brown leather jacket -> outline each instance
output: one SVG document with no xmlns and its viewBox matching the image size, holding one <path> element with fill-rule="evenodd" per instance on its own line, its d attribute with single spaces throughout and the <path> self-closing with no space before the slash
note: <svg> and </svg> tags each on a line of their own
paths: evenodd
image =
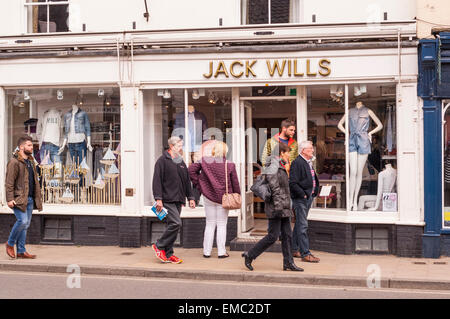
<svg viewBox="0 0 450 319">
<path fill-rule="evenodd" d="M 5 187 L 6 191 L 6 198 L 7 202 L 14 200 L 17 208 L 26 213 L 26 211 L 28 200 L 29 185 L 28 180 L 28 170 L 25 162 L 18 152 L 16 152 L 13 158 L 9 161 L 7 166 Z M 34 202 L 34 209 L 42 210 L 42 203 L 41 190 L 33 156 L 29 156 L 29 159 L 33 166 L 35 183 Z"/>
</svg>

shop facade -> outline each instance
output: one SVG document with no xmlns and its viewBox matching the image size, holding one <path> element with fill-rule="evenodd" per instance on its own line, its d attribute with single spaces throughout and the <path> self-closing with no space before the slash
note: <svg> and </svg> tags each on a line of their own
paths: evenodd
<svg viewBox="0 0 450 319">
<path fill-rule="evenodd" d="M 424 170 L 424 190 L 427 200 L 424 208 L 426 225 L 423 238 L 424 257 L 437 258 L 442 255 L 450 256 L 450 202 L 449 183 L 450 163 L 449 150 L 450 142 L 448 125 L 450 101 L 450 62 L 449 58 L 450 48 L 450 35 L 449 30 L 434 33 L 435 38 L 419 40 L 419 70 L 418 93 L 423 105 L 424 123 L 424 159 L 425 163 Z M 433 163 L 431 166 L 426 163 Z"/>
<path fill-rule="evenodd" d="M 395 254 L 401 256 L 420 256 L 422 252 L 423 219 L 423 153 L 421 131 L 421 111 L 417 97 L 417 49 L 414 23 L 399 23 L 396 30 L 390 24 L 373 31 L 370 26 L 340 26 L 341 35 L 363 34 L 372 41 L 309 41 L 307 27 L 274 28 L 288 39 L 283 44 L 265 40 L 262 33 L 257 43 L 244 43 L 249 33 L 257 34 L 256 28 L 227 30 L 227 38 L 205 32 L 204 39 L 218 43 L 214 46 L 191 42 L 181 46 L 177 34 L 168 32 L 167 37 L 174 36 L 177 48 L 149 47 L 153 34 L 131 33 L 94 54 L 81 51 L 75 54 L 48 53 L 37 56 L 33 52 L 12 54 L 0 61 L 2 154 L 0 166 L 4 168 L 13 151 L 16 135 L 28 133 L 35 139 L 37 160 L 41 163 L 45 197 L 44 212 L 35 214 L 29 237 L 30 242 L 134 247 L 153 243 L 164 227 L 151 213 L 153 166 L 167 145 L 167 139 L 173 135 L 183 136 L 185 162 L 189 165 L 209 150 L 207 146 L 217 140 L 225 141 L 229 147 L 228 159 L 237 164 L 243 202 L 241 210 L 229 212 L 227 241 L 234 250 L 245 249 L 255 241 L 267 222 L 261 217 L 262 206 L 249 190 L 261 169 L 261 153 L 266 140 L 277 133 L 283 118 L 296 121 L 297 141 L 312 140 L 315 146 L 317 171 L 322 185 L 327 187 L 315 202 L 309 216 L 311 249 L 348 254 L 362 252 Z M 184 208 L 182 213 L 183 227 L 178 242 L 182 247 L 202 247 L 204 220 L 203 198 L 198 196 L 196 209 Z M 76 152 L 71 144 L 80 143 L 71 134 L 71 115 L 79 115 L 80 109 L 86 113 L 90 126 L 89 135 L 85 129 L 82 149 Z M 351 148 L 355 124 L 365 122 L 367 134 L 361 137 L 367 150 Z M 58 138 L 49 138 L 45 123 L 56 124 L 51 115 L 60 120 Z M 14 217 L 4 206 L 0 215 L 3 225 L 13 224 Z M 4 238 L 8 227 L 3 227 L 0 234 Z M 161 41 L 162 34 L 157 33 L 154 41 Z M 232 32 L 237 40 L 229 40 Z"/>
</svg>

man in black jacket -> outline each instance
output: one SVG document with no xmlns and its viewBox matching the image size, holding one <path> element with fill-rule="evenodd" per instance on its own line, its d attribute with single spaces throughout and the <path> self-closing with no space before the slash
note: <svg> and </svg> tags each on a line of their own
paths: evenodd
<svg viewBox="0 0 450 319">
<path fill-rule="evenodd" d="M 290 194 L 293 201 L 293 207 L 295 212 L 296 218 L 295 224 L 292 237 L 292 242 L 293 256 L 299 258 L 306 262 L 319 262 L 320 259 L 312 255 L 309 249 L 309 241 L 307 232 L 308 228 L 307 218 L 313 199 L 318 195 L 319 189 L 319 181 L 312 164 L 314 149 L 311 141 L 303 141 L 299 147 L 300 155 L 292 162 L 290 171 L 289 182 Z"/>
<path fill-rule="evenodd" d="M 169 139 L 169 150 L 165 151 L 161 157 L 156 161 L 153 179 L 153 195 L 156 201 L 156 210 L 160 212 L 163 207 L 167 209 L 168 213 L 164 220 L 166 223 L 166 229 L 162 236 L 152 246 L 157 258 L 164 262 L 181 263 L 183 260 L 173 255 L 173 245 L 177 237 L 178 232 L 181 227 L 182 223 L 180 215 L 182 207 L 186 202 L 186 198 L 188 198 L 190 207 L 195 209 L 195 202 L 187 167 L 182 158 L 183 141 L 178 136 L 174 136 Z"/>
</svg>

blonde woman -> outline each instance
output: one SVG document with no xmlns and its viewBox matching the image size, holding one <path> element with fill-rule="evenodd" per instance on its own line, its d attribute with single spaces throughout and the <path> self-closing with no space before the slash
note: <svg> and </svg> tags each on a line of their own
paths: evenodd
<svg viewBox="0 0 450 319">
<path fill-rule="evenodd" d="M 218 258 L 224 258 L 229 257 L 225 247 L 226 237 L 226 231 L 228 215 L 228 211 L 222 208 L 222 197 L 225 193 L 226 189 L 225 182 L 225 164 L 227 165 L 228 177 L 228 193 L 240 193 L 240 188 L 236 170 L 235 164 L 226 160 L 228 148 L 225 143 L 217 141 L 212 150 L 212 156 L 203 156 L 199 162 L 191 164 L 189 168 L 189 174 L 192 182 L 200 191 L 204 198 L 205 205 L 206 223 L 204 235 L 203 250 L 203 256 L 208 259 L 211 255 L 213 245 L 215 228 L 217 227 L 217 233 L 216 240 L 218 252 Z"/>
</svg>

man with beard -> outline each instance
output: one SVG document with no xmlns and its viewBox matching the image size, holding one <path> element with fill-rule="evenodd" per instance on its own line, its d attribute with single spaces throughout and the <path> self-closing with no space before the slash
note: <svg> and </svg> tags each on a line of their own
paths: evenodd
<svg viewBox="0 0 450 319">
<path fill-rule="evenodd" d="M 180 216 L 182 207 L 186 202 L 186 198 L 188 198 L 190 207 L 195 209 L 195 200 L 187 167 L 182 158 L 183 150 L 183 142 L 178 136 L 173 136 L 168 141 L 169 149 L 156 161 L 153 179 L 153 194 L 156 201 L 156 208 L 159 213 L 163 207 L 167 209 L 168 213 L 164 220 L 166 224 L 166 228 L 163 234 L 152 246 L 157 258 L 163 262 L 180 263 L 183 261 L 174 255 L 173 246 L 182 225 L 182 221 Z"/>
<path fill-rule="evenodd" d="M 8 240 L 6 244 L 6 251 L 8 256 L 12 258 L 16 258 L 14 247 L 17 243 L 17 258 L 33 259 L 37 257 L 27 252 L 25 248 L 27 230 L 30 225 L 33 209 L 42 210 L 42 205 L 41 190 L 33 156 L 33 146 L 31 137 L 27 136 L 19 137 L 18 144 L 18 151 L 15 152 L 13 158 L 8 162 L 6 174 L 6 180 L 5 184 L 7 205 L 13 210 L 17 220 L 12 229 Z"/>
<path fill-rule="evenodd" d="M 289 161 L 291 162 L 297 158 L 298 154 L 298 145 L 297 141 L 293 138 L 295 134 L 296 129 L 294 121 L 286 119 L 281 122 L 281 128 L 280 132 L 271 138 L 266 141 L 264 148 L 262 153 L 261 160 L 263 167 L 266 165 L 267 158 L 272 155 L 279 156 L 279 154 L 272 154 L 272 150 L 273 150 L 277 147 L 278 143 L 283 143 L 290 147 L 291 150 L 289 154 Z"/>
</svg>

